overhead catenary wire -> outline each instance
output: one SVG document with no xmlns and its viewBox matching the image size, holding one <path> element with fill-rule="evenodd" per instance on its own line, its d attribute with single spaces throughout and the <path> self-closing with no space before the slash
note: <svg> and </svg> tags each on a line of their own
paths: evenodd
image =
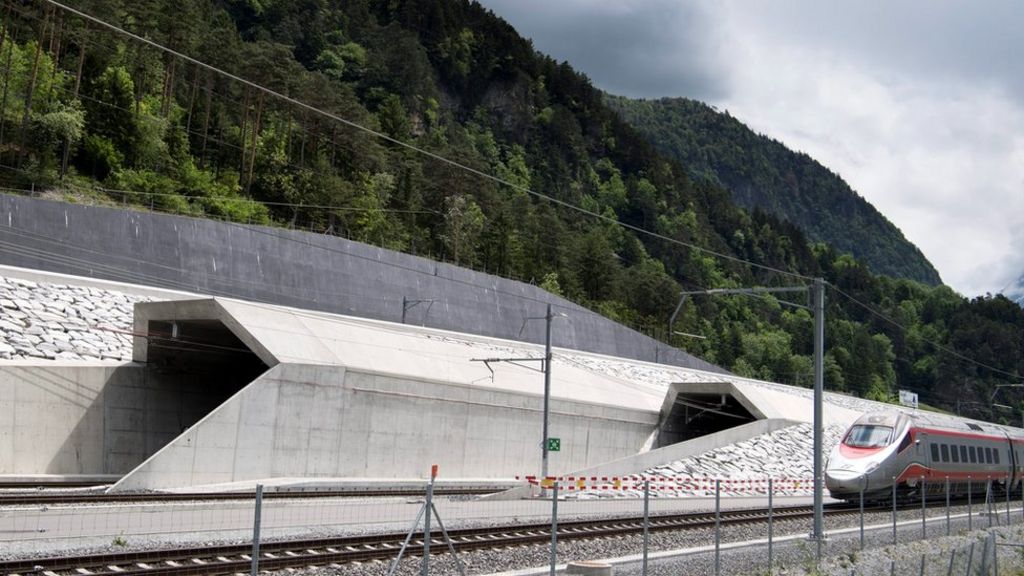
<svg viewBox="0 0 1024 576">
<path fill-rule="evenodd" d="M 684 247 L 722 259 L 750 266 L 755 268 L 806 281 L 814 280 L 809 276 L 754 262 L 677 239 L 640 227 L 534 190 L 507 180 L 453 159 L 391 136 L 294 98 L 165 46 L 87 13 L 54 0 L 40 0 L 46 3 L 59 8 L 117 33 L 240 83 L 315 114 L 329 119 L 457 169 L 605 222 L 654 238 Z"/>
<path fill-rule="evenodd" d="M 0 239 L 0 246 L 11 253 L 87 271 L 100 271 L 114 278 L 218 296 L 239 297 L 266 305 L 276 305 L 273 301 L 241 292 L 245 288 L 260 290 L 265 294 L 295 299 L 318 307 L 319 303 L 313 299 L 301 297 L 293 293 L 285 294 L 275 290 L 276 285 L 260 282 L 227 279 L 209 273 L 162 264 L 150 263 L 145 265 L 158 269 L 176 273 L 184 277 L 196 276 L 219 283 L 221 287 L 211 285 L 201 286 L 193 282 L 176 281 L 114 265 L 104 264 L 71 256 L 61 251 L 50 251 L 40 248 L 30 248 Z M 234 226 L 247 231 L 272 236 L 281 240 L 300 243 L 314 249 L 318 249 L 431 277 L 437 277 L 434 271 L 381 260 L 372 255 L 363 255 L 355 252 L 311 242 L 295 235 L 277 234 L 275 229 L 238 224 L 225 221 L 225 225 Z M 549 304 L 548 300 L 519 292 L 501 289 L 492 283 L 485 285 L 453 277 L 443 276 L 444 281 L 478 289 L 483 288 L 493 293 L 541 304 Z M 0 234 L 7 233 L 58 246 L 65 245 L 59 239 L 11 226 L 0 226 Z M 365 299 L 381 300 L 386 305 L 390 296 L 380 294 L 373 296 L 358 293 L 312 290 L 317 295 L 358 297 Z M 553 307 L 565 310 L 575 316 L 580 314 L 601 318 L 600 314 L 575 304 L 571 305 L 552 303 Z M 130 263 L 139 264 L 140 260 L 127 257 L 117 257 Z M 100 254 L 95 251 L 84 248 L 78 248 L 85 253 Z M 401 302 L 397 294 L 393 297 L 396 303 Z"/>
<path fill-rule="evenodd" d="M 122 107 L 90 96 L 59 85 L 52 85 L 50 91 L 56 90 L 71 95 L 80 100 L 92 102 L 110 108 L 134 114 L 134 110 Z M 217 137 L 210 133 L 202 132 L 196 129 L 186 128 L 185 132 L 193 136 L 200 137 L 209 142 L 241 152 L 249 152 L 247 148 Z M 71 41 L 81 47 L 88 46 L 94 51 L 100 51 L 109 56 L 117 55 L 117 50 L 111 48 L 100 42 L 91 40 L 87 36 Z M 243 101 L 226 93 L 216 90 L 210 87 L 200 89 L 225 100 L 224 104 L 239 106 L 243 105 Z M 327 134 L 320 134 L 306 127 L 301 122 L 289 129 L 301 134 L 312 137 L 315 141 Z M 287 160 L 284 165 L 300 171 L 307 171 L 322 176 L 328 175 L 308 165 L 303 165 Z M 40 23 L 44 22 L 44 17 L 13 8 L 12 12 L 27 20 L 35 21 Z M 343 140 L 336 140 L 332 138 L 329 143 L 334 148 L 338 148 L 349 152 L 353 152 L 357 149 Z M 156 123 L 166 121 L 162 118 L 148 114 L 139 116 L 142 120 Z M 175 85 L 188 81 L 177 75 L 174 80 Z M 54 62 L 54 68 L 58 70 L 58 63 Z M 274 204 L 271 202 L 260 201 L 264 204 Z"/>
<path fill-rule="evenodd" d="M 1008 372 L 990 365 L 973 359 L 948 347 L 931 340 L 922 338 L 922 341 L 926 342 L 938 349 L 959 359 L 981 368 L 983 368 L 993 373 L 1005 376 L 1014 379 L 1022 378 L 1021 374 Z M 838 294 L 846 298 L 876 317 L 905 332 L 907 331 L 907 327 L 846 292 L 833 285 L 829 286 Z"/>
<path fill-rule="evenodd" d="M 408 214 L 441 214 L 437 211 L 428 209 L 418 210 L 361 207 L 346 205 L 325 205 L 267 201 L 258 201 L 259 204 L 281 207 L 331 211 L 374 212 Z M 179 198 L 196 201 L 208 200 L 213 201 L 239 201 L 248 202 L 252 200 L 242 197 L 227 197 L 139 191 L 98 186 L 79 189 L 82 191 L 91 191 L 100 192 L 111 196 L 116 195 L 127 195 L 156 198 Z M 31 194 L 35 190 L 8 186 L 0 186 L 0 191 L 18 194 Z M 0 169 L 23 172 L 12 166 L 0 164 Z"/>
<path fill-rule="evenodd" d="M 53 0 L 41 0 L 46 3 L 122 35 L 212 72 L 223 76 L 300 108 L 432 159 L 464 172 L 486 179 L 602 221 L 628 229 L 640 234 L 681 246 L 725 260 L 743 264 L 755 268 L 806 281 L 814 279 L 802 274 L 747 260 L 742 258 L 703 247 L 636 226 L 534 190 L 526 186 L 519 185 L 456 160 L 430 151 L 411 143 L 403 141 L 333 113 L 321 109 L 257 83 L 204 62 L 57 1 Z M 997 373 L 1016 378 L 1020 376 L 978 362 L 940 344 L 930 341 L 932 345 L 966 361 Z M 905 328 L 868 307 L 871 312 L 900 327 Z M 862 302 L 855 303 L 867 307 Z M 853 298 L 840 291 L 846 297 Z"/>
<path fill-rule="evenodd" d="M 416 152 L 455 168 L 552 202 L 567 208 L 622 227 L 672 243 L 736 262 L 794 277 L 810 280 L 810 277 L 753 262 L 705 248 L 644 229 L 584 208 L 535 191 L 527 187 L 516 184 L 454 160 L 450 159 L 403 141 L 280 93 L 254 82 L 191 57 L 81 11 L 52 0 L 42 0 L 45 2 L 96 23 L 104 27 L 200 67 L 280 99 L 291 104 Z M 230 143 L 225 144 L 238 148 Z M 307 168 L 296 166 L 301 169 Z"/>
<path fill-rule="evenodd" d="M 104 254 L 108 257 L 124 260 L 129 264 L 144 264 L 148 267 L 177 273 L 182 276 L 210 281 L 222 285 L 221 289 L 212 285 L 201 286 L 194 282 L 179 281 L 130 269 L 75 257 L 65 253 L 27 246 L 0 239 L 0 246 L 10 253 L 66 266 L 81 270 L 102 272 L 114 278 L 164 286 L 191 292 L 199 292 L 215 296 L 242 297 L 240 289 L 247 288 L 281 298 L 288 298 L 316 305 L 316 300 L 278 291 L 280 285 L 263 282 L 238 280 L 200 271 L 141 261 L 137 259 Z M 11 234 L 39 242 L 62 246 L 60 240 L 13 227 L 0 226 L 0 234 Z M 388 302 L 388 296 L 370 295 L 354 292 L 320 290 L 313 288 L 304 289 L 316 296 L 351 297 Z M 244 298 L 269 304 L 274 302 L 249 293 Z M 96 255 L 101 253 L 86 249 L 79 249 L 84 252 Z"/>
</svg>

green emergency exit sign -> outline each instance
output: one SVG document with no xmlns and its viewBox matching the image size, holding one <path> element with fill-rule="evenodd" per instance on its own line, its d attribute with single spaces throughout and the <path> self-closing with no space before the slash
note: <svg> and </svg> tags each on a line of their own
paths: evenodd
<svg viewBox="0 0 1024 576">
<path fill-rule="evenodd" d="M 560 438 L 547 438 L 547 450 L 554 452 L 560 451 Z"/>
</svg>

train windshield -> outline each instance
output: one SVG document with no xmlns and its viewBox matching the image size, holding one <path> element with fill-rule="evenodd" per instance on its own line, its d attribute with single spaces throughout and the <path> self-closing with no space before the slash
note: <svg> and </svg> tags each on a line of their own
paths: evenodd
<svg viewBox="0 0 1024 576">
<path fill-rule="evenodd" d="M 893 428 L 888 426 L 868 425 L 854 425 L 845 438 L 844 443 L 849 446 L 857 448 L 878 448 L 886 446 L 890 443 L 893 430 Z"/>
</svg>

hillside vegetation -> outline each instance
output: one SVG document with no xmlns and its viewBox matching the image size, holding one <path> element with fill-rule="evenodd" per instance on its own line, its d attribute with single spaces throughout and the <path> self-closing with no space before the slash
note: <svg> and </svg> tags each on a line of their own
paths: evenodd
<svg viewBox="0 0 1024 576">
<path fill-rule="evenodd" d="M 608 95 L 605 102 L 648 138 L 661 153 L 680 162 L 694 179 L 705 179 L 729 189 L 739 204 L 749 208 L 759 208 L 796 224 L 813 240 L 827 242 L 838 250 L 864 260 L 874 272 L 899 278 L 910 278 L 933 286 L 942 283 L 938 273 L 917 247 L 905 239 L 901 231 L 858 194 L 839 176 L 804 153 L 796 153 L 772 138 L 755 133 L 726 112 L 721 112 L 701 102 L 683 98 L 668 98 L 656 100 L 636 100 Z"/>
<path fill-rule="evenodd" d="M 702 297 L 687 300 L 674 329 L 706 336 L 704 340 L 668 335 L 665 327 L 683 289 L 804 283 L 764 267 L 826 278 L 834 287 L 828 299 L 826 387 L 887 400 L 902 386 L 920 392 L 923 401 L 949 408 L 1024 373 L 1024 311 L 1001 296 L 965 299 L 948 288 L 874 275 L 864 263 L 824 243 L 810 243 L 798 226 L 761 210 L 741 209 L 714 178 L 693 179 L 679 161 L 663 156 L 609 107 L 584 75 L 539 53 L 504 22 L 474 2 L 458 0 L 179 0 L 75 0 L 74 7 L 338 117 L 341 122 L 32 0 L 9 2 L 0 43 L 0 162 L 4 184 L 13 189 L 51 191 L 207 217 L 313 229 L 532 282 L 742 374 L 808 386 L 811 379 L 811 316 L 770 298 Z M 406 143 L 508 182 L 504 185 L 398 144 Z M 715 256 L 695 247 L 758 263 L 762 268 Z M 379 131 L 391 140 L 354 128 L 351 122 Z M 893 323 L 850 300 L 868 303 Z M 603 221 L 557 202 L 607 217 Z"/>
</svg>

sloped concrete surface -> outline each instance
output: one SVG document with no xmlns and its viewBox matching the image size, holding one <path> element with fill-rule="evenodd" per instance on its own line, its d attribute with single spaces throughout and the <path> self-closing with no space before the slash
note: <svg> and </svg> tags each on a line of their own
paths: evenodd
<svg viewBox="0 0 1024 576">
<path fill-rule="evenodd" d="M 163 448 L 114 486 L 113 490 L 158 489 L 279 477 L 360 477 L 405 478 L 426 476 L 432 464 L 439 464 L 447 477 L 510 478 L 533 471 L 539 458 L 541 399 L 505 391 L 412 379 L 401 379 L 334 366 L 284 363 L 277 365 Z M 635 453 L 658 420 L 656 413 L 559 400 L 552 402 L 552 429 L 563 436 L 562 450 L 551 460 L 555 470 L 565 471 Z"/>
<path fill-rule="evenodd" d="M 0 405 L 0 470 L 21 473 L 104 473 L 124 470 L 174 440 L 138 470 L 150 478 L 126 480 L 124 487 L 172 486 L 276 477 L 418 477 L 433 463 L 443 462 L 446 472 L 471 477 L 530 475 L 539 473 L 540 412 L 543 376 L 534 370 L 539 362 L 483 364 L 486 358 L 542 358 L 542 346 L 385 322 L 220 298 L 162 301 L 163 293 L 74 283 L 74 279 L 0 275 L 0 387 L 6 390 Z M 551 437 L 562 438 L 562 453 L 553 453 L 551 474 L 569 474 L 640 453 L 657 426 L 669 391 L 727 386 L 757 417 L 802 424 L 718 442 L 695 442 L 690 452 L 633 460 L 629 466 L 599 472 L 731 478 L 750 474 L 797 476 L 810 467 L 811 390 L 715 373 L 555 348 Z M 212 405 L 174 418 L 160 412 L 158 424 L 149 424 L 174 389 L 189 396 L 201 393 L 187 383 L 141 379 L 122 360 L 132 357 L 130 332 L 145 333 L 148 319 L 173 318 L 218 319 L 270 367 L 284 366 L 272 387 L 246 389 L 211 413 Z M 898 409 L 892 405 L 826 392 L 825 409 L 828 443 L 862 412 Z M 145 362 L 145 337 L 135 339 L 135 361 Z M 966 425 L 954 417 L 928 414 L 928 418 L 946 425 Z M 181 429 L 208 412 L 208 417 L 181 434 Z M 263 420 L 274 414 L 274 426 Z"/>
</svg>

